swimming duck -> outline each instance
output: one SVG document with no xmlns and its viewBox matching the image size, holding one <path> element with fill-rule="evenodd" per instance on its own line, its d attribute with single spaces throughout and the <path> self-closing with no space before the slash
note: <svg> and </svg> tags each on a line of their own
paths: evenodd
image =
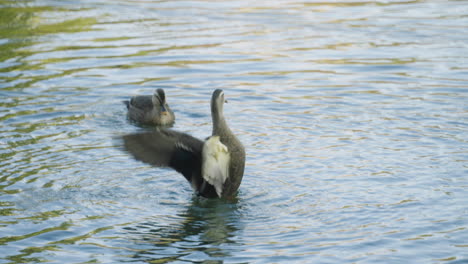
<svg viewBox="0 0 468 264">
<path fill-rule="evenodd" d="M 203 141 L 185 133 L 173 130 L 161 128 L 151 132 L 136 133 L 123 136 L 124 147 L 136 159 L 158 167 L 171 167 L 184 176 L 198 195 L 209 198 L 231 198 L 235 196 L 243 178 L 245 163 L 245 151 L 243 145 L 231 131 L 223 115 L 224 93 L 220 88 L 213 92 L 211 100 L 212 135 Z"/>
<path fill-rule="evenodd" d="M 165 93 L 163 89 L 156 89 L 153 95 L 140 96 L 136 96 L 132 97 L 129 101 L 124 101 L 124 103 L 127 107 L 128 111 L 127 115 L 129 119 L 138 123 L 146 125 L 164 125 L 168 126 L 173 125 L 175 120 L 175 116 L 173 112 L 170 108 L 166 101 Z"/>
</svg>

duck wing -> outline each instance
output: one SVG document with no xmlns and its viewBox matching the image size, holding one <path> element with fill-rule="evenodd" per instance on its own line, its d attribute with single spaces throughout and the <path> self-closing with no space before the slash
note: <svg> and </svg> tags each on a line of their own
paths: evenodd
<svg viewBox="0 0 468 264">
<path fill-rule="evenodd" d="M 182 174 L 191 182 L 193 174 L 199 174 L 201 169 L 203 141 L 184 133 L 166 129 L 159 129 L 155 131 L 130 134 L 123 136 L 124 147 L 126 151 L 130 153 L 135 159 L 157 167 L 170 167 Z"/>
<path fill-rule="evenodd" d="M 130 134 L 122 136 L 125 150 L 132 155 L 135 159 L 157 167 L 170 167 L 183 175 L 191 184 L 193 189 L 200 195 L 208 198 L 217 197 L 216 191 L 213 185 L 209 183 L 203 178 L 201 173 L 202 163 L 202 153 L 204 142 L 190 135 L 176 131 L 167 129 L 159 129 L 151 132 L 147 132 Z"/>
</svg>

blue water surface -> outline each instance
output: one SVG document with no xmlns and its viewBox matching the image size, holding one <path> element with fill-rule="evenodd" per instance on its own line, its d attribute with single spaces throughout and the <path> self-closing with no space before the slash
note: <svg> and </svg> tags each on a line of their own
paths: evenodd
<svg viewBox="0 0 468 264">
<path fill-rule="evenodd" d="M 0 1 L 0 263 L 383 263 L 468 263 L 468 1 L 451 1 L 253 1 L 37 0 L 13 1 Z M 246 147 L 247 159 L 244 179 L 235 200 L 208 200 L 197 197 L 183 177 L 171 169 L 155 168 L 135 160 L 122 150 L 121 135 L 146 130 L 128 121 L 122 101 L 134 95 L 151 94 L 155 88 L 164 88 L 170 105 L 177 117 L 174 129 L 202 138 L 211 135 L 209 100 L 214 89 L 224 89 L 227 100 L 225 114 L 230 126 Z"/>
</svg>

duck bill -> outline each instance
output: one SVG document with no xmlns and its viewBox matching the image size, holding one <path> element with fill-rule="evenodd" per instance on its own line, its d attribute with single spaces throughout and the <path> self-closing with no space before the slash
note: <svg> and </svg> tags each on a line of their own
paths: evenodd
<svg viewBox="0 0 468 264">
<path fill-rule="evenodd" d="M 168 114 L 167 108 L 163 105 L 161 105 L 161 113 L 164 114 Z"/>
</svg>

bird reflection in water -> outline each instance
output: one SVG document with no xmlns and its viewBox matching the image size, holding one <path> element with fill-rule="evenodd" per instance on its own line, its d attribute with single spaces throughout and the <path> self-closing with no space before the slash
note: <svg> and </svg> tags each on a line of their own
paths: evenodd
<svg viewBox="0 0 468 264">
<path fill-rule="evenodd" d="M 133 254 L 132 259 L 153 263 L 164 263 L 176 260 L 181 260 L 191 262 L 196 262 L 208 260 L 221 263 L 223 259 L 230 256 L 233 250 L 226 250 L 232 245 L 239 245 L 237 238 L 243 228 L 239 218 L 240 215 L 238 201 L 231 201 L 229 202 L 218 199 L 207 199 L 194 196 L 189 206 L 187 206 L 186 210 L 175 216 L 168 216 L 170 222 L 178 221 L 167 226 L 166 218 L 163 225 L 157 218 L 151 220 L 123 228 L 127 233 L 132 236 L 134 241 L 138 246 L 137 252 Z"/>
</svg>

